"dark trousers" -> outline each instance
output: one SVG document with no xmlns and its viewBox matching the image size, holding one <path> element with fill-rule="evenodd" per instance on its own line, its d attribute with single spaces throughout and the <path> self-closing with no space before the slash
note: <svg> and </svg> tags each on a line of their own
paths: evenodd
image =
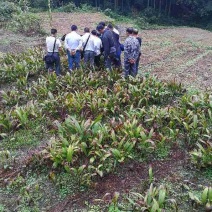
<svg viewBox="0 0 212 212">
<path fill-rule="evenodd" d="M 110 53 L 109 55 L 105 56 L 104 60 L 105 58 L 105 66 L 107 70 L 112 71 L 112 65 L 115 65 L 116 67 L 116 62 L 117 60 L 115 51 L 114 53 Z"/>
<path fill-rule="evenodd" d="M 95 66 L 99 68 L 101 64 L 101 55 L 97 55 L 99 56 L 95 56 L 94 60 Z"/>
<path fill-rule="evenodd" d="M 94 51 L 85 50 L 87 51 L 84 52 L 84 63 L 87 65 L 91 65 L 89 66 L 94 67 L 94 59 L 95 55 Z"/>
<path fill-rule="evenodd" d="M 127 77 L 130 75 L 134 77 L 137 75 L 136 63 L 132 64 L 128 61 L 124 61 L 124 76 Z"/>
<path fill-rule="evenodd" d="M 46 64 L 46 68 L 47 68 L 49 72 L 53 72 L 55 70 L 57 76 L 59 76 L 61 74 L 61 70 L 60 59 L 59 53 L 55 52 L 53 55 L 55 59 L 55 62 L 52 64 Z M 50 53 L 49 51 L 48 55 L 52 55 L 51 51 Z"/>
</svg>

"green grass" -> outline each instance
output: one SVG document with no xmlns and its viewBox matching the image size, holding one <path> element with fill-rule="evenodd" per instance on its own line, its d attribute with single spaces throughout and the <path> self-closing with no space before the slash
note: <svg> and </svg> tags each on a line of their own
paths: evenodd
<svg viewBox="0 0 212 212">
<path fill-rule="evenodd" d="M 16 150 L 28 147 L 29 148 L 35 147 L 39 145 L 44 138 L 45 140 L 45 122 L 42 122 L 45 120 L 32 120 L 34 121 L 29 121 L 29 122 L 26 127 L 15 132 L 2 140 L 0 144 L 0 149 L 5 149 L 5 145 L 6 146 L 9 151 L 12 150 Z"/>
</svg>

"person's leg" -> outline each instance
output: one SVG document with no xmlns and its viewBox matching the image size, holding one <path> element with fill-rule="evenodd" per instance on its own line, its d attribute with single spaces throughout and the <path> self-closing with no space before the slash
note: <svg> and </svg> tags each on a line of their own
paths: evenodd
<svg viewBox="0 0 212 212">
<path fill-rule="evenodd" d="M 60 58 L 59 54 L 55 54 L 56 61 L 55 64 L 55 68 L 56 74 L 57 76 L 61 75 L 61 69 L 60 62 Z"/>
<path fill-rule="evenodd" d="M 137 73 L 137 64 L 135 63 L 133 64 L 129 64 L 131 65 L 130 70 L 131 73 L 130 74 L 131 76 L 136 77 Z"/>
<path fill-rule="evenodd" d="M 99 56 L 95 56 L 94 61 L 96 67 L 99 68 L 100 66 L 100 59 L 101 55 L 97 55 Z"/>
<path fill-rule="evenodd" d="M 73 69 L 73 57 L 67 49 L 68 61 L 69 69 L 70 73 Z"/>
<path fill-rule="evenodd" d="M 110 57 L 108 56 L 106 57 L 105 58 L 105 66 L 106 70 L 111 71 L 112 71 L 112 62 Z"/>
<path fill-rule="evenodd" d="M 74 56 L 74 60 L 76 69 L 80 68 L 80 60 L 81 56 L 80 51 L 77 51 L 75 55 Z"/>
<path fill-rule="evenodd" d="M 92 50 L 90 53 L 90 65 L 93 69 L 94 67 L 94 62 L 95 54 Z"/>
<path fill-rule="evenodd" d="M 129 76 L 130 72 L 130 65 L 131 65 L 128 61 L 124 61 L 124 77 L 127 78 Z"/>
<path fill-rule="evenodd" d="M 89 51 L 85 51 L 84 54 L 84 64 L 87 66 L 89 63 Z"/>
</svg>

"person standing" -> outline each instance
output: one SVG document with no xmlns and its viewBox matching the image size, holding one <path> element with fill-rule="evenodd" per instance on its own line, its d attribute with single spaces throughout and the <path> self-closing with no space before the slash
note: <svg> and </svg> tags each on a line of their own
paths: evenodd
<svg viewBox="0 0 212 212">
<path fill-rule="evenodd" d="M 127 77 L 130 75 L 134 77 L 137 75 L 136 64 L 136 62 L 138 58 L 140 50 L 140 45 L 138 41 L 133 35 L 133 28 L 127 28 L 126 32 L 128 37 L 126 39 L 124 45 L 124 76 Z"/>
<path fill-rule="evenodd" d="M 97 27 L 97 31 L 102 34 L 102 38 L 101 36 L 104 52 L 104 57 L 106 70 L 112 71 L 112 63 L 116 58 L 116 50 L 113 35 L 111 31 L 107 28 L 106 28 L 102 25 L 98 25 Z"/>
<path fill-rule="evenodd" d="M 68 58 L 69 70 L 70 74 L 74 68 L 79 68 L 80 66 L 80 60 L 81 56 L 80 51 L 82 47 L 82 40 L 81 36 L 77 33 L 77 29 L 78 29 L 76 25 L 72 25 L 71 28 L 71 33 L 67 34 L 65 38 L 65 48 L 67 52 Z"/>
<path fill-rule="evenodd" d="M 84 62 L 85 64 L 90 66 L 90 67 L 94 68 L 94 63 L 95 51 L 94 42 L 94 38 L 92 34 L 90 34 L 90 29 L 86 27 L 84 30 L 84 34 L 85 33 L 82 37 L 83 44 Z"/>
<path fill-rule="evenodd" d="M 99 68 L 100 66 L 101 52 L 102 46 L 102 42 L 100 38 L 98 37 L 97 32 L 96 30 L 92 30 L 91 34 L 92 34 L 94 38 L 94 42 L 95 56 L 94 62 L 96 67 Z"/>
<path fill-rule="evenodd" d="M 55 60 L 54 63 L 50 64 L 47 64 L 46 62 L 46 67 L 50 73 L 53 72 L 54 69 L 58 77 L 61 73 L 61 69 L 60 60 L 59 52 L 61 49 L 61 44 L 60 40 L 56 38 L 57 34 L 57 30 L 55 29 L 51 29 L 51 36 L 48 36 L 46 39 L 46 43 L 47 51 L 49 56 L 51 55 L 53 56 Z"/>
<path fill-rule="evenodd" d="M 140 46 L 140 50 L 138 58 L 136 61 L 136 68 L 138 74 L 138 72 L 139 65 L 141 54 L 141 48 L 142 42 L 142 38 L 138 36 L 138 30 L 137 29 L 133 29 L 133 35 L 138 41 Z"/>
<path fill-rule="evenodd" d="M 113 35 L 113 38 L 116 50 L 116 57 L 114 61 L 114 64 L 116 68 L 120 68 L 121 66 L 121 45 L 119 41 L 119 33 L 116 29 L 117 32 L 114 31 L 115 28 L 114 28 L 112 24 L 108 24 L 108 29 L 110 29 Z"/>
</svg>

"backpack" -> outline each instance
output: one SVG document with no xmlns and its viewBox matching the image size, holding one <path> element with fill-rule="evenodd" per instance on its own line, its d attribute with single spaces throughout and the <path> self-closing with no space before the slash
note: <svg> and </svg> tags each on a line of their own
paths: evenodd
<svg viewBox="0 0 212 212">
<path fill-rule="evenodd" d="M 61 37 L 61 41 L 65 41 L 65 38 L 67 34 L 65 34 Z"/>
</svg>

